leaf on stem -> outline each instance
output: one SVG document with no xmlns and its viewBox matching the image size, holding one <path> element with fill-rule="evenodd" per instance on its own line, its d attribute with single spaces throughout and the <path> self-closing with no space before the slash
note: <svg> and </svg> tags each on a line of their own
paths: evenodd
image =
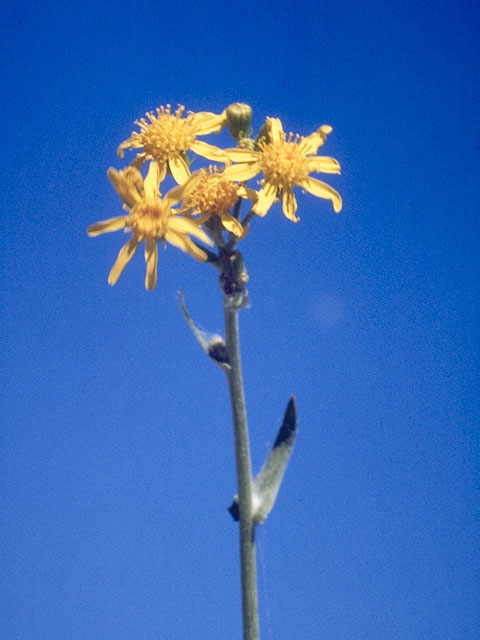
<svg viewBox="0 0 480 640">
<path fill-rule="evenodd" d="M 284 416 L 283 421 L 271 451 L 265 463 L 253 482 L 252 491 L 253 520 L 255 524 L 262 524 L 268 516 L 274 505 L 293 447 L 297 429 L 297 416 L 295 399 L 293 395 L 289 401 Z M 234 520 L 238 521 L 239 513 L 238 496 L 235 497 L 229 510 Z"/>
<path fill-rule="evenodd" d="M 206 339 L 207 333 L 200 330 L 195 324 L 191 318 L 186 307 L 183 288 L 180 292 L 180 302 L 181 308 L 184 318 L 198 342 L 207 355 L 214 361 L 227 373 L 230 369 L 228 354 L 225 343 L 222 337 L 216 334 L 211 336 L 209 340 Z"/>
</svg>

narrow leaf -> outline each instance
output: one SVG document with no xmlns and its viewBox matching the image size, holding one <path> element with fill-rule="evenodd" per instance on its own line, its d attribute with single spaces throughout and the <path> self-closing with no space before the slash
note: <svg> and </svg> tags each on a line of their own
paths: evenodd
<svg viewBox="0 0 480 640">
<path fill-rule="evenodd" d="M 297 424 L 296 405 L 294 395 L 289 400 L 284 416 L 283 421 L 272 449 L 263 467 L 253 482 L 252 493 L 252 500 L 254 511 L 254 522 L 261 525 L 274 506 L 276 499 L 293 447 L 296 434 Z"/>
<path fill-rule="evenodd" d="M 252 494 L 253 519 L 255 524 L 262 524 L 274 506 L 276 499 L 286 468 L 289 459 L 292 452 L 297 429 L 297 416 L 295 399 L 293 395 L 288 402 L 281 426 L 271 451 L 265 463 L 253 482 Z M 239 511 L 238 496 L 235 496 L 231 505 L 228 509 L 235 521 L 239 521 Z"/>
<path fill-rule="evenodd" d="M 228 358 L 228 354 L 224 340 L 219 336 L 215 334 L 208 341 L 206 338 L 207 334 L 199 329 L 198 328 L 190 316 L 186 307 L 183 288 L 180 292 L 180 302 L 181 308 L 184 318 L 198 342 L 207 355 L 214 361 L 227 373 L 230 369 Z"/>
</svg>

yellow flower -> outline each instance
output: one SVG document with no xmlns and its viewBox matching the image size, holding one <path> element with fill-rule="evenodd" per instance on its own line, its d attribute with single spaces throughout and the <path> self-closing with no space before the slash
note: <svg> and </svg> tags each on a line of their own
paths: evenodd
<svg viewBox="0 0 480 640">
<path fill-rule="evenodd" d="M 338 192 L 323 182 L 309 176 L 310 172 L 340 173 L 340 164 L 333 158 L 316 155 L 318 149 L 325 141 L 332 128 L 327 125 L 321 126 L 317 131 L 306 137 L 285 135 L 281 122 L 278 118 L 266 118 L 269 128 L 268 139 L 260 140 L 257 151 L 239 148 L 224 151 L 232 161 L 240 163 L 225 168 L 224 176 L 232 180 L 247 181 L 263 171 L 262 189 L 258 193 L 258 199 L 252 210 L 263 217 L 276 200 L 278 195 L 282 195 L 282 206 L 285 216 L 296 223 L 299 219 L 295 215 L 297 204 L 292 188 L 298 185 L 315 196 L 331 200 L 336 213 L 342 209 L 342 200 Z"/>
<path fill-rule="evenodd" d="M 138 169 L 133 166 L 119 172 L 112 168 L 108 169 L 108 176 L 116 190 L 125 203 L 124 207 L 129 213 L 125 215 L 98 222 L 90 226 L 87 231 L 91 237 L 123 229 L 132 232 L 132 236 L 119 252 L 117 259 L 110 272 L 108 279 L 110 286 L 116 284 L 123 270 L 136 252 L 141 242 L 145 239 L 145 251 L 146 271 L 145 286 L 149 291 L 155 288 L 157 280 L 158 241 L 168 242 L 186 252 L 198 260 L 207 261 L 207 254 L 195 244 L 189 236 L 193 236 L 212 247 L 213 242 L 200 227 L 197 222 L 178 215 L 178 210 L 171 209 L 173 205 L 189 195 L 202 177 L 195 173 L 184 185 L 173 188 L 162 198 L 158 197 L 160 178 L 160 170 L 158 162 L 151 162 L 144 182 Z"/>
<path fill-rule="evenodd" d="M 118 156 L 123 157 L 125 148 L 142 149 L 131 164 L 139 169 L 147 159 L 154 159 L 159 163 L 160 171 L 160 182 L 166 177 L 167 165 L 178 184 L 182 184 L 189 178 L 190 173 L 186 159 L 186 151 L 191 150 L 197 154 L 210 160 L 228 162 L 225 155 L 219 148 L 195 139 L 199 135 L 218 133 L 227 123 L 226 111 L 219 115 L 207 112 L 194 113 L 190 112 L 183 118 L 185 106 L 179 106 L 175 114 L 171 114 L 171 106 L 156 108 L 156 115 L 152 112 L 146 113 L 149 123 L 144 117 L 135 123 L 140 127 L 140 132 L 133 132 L 130 138 L 121 144 L 118 149 Z"/>
<path fill-rule="evenodd" d="M 240 197 L 256 200 L 256 192 L 239 185 L 224 177 L 223 173 L 216 168 L 211 168 L 199 170 L 201 178 L 197 185 L 183 201 L 182 211 L 187 211 L 192 215 L 201 215 L 198 223 L 204 223 L 213 216 L 217 216 L 221 221 L 224 228 L 238 237 L 244 235 L 244 230 L 241 224 L 235 217 L 231 215 L 230 211 Z"/>
</svg>

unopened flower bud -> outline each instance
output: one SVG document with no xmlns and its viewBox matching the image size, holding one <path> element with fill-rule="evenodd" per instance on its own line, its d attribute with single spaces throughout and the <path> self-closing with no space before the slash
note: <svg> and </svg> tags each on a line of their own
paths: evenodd
<svg viewBox="0 0 480 640">
<path fill-rule="evenodd" d="M 254 139 L 250 138 L 240 138 L 238 144 L 238 148 L 254 151 L 256 150 L 256 143 Z"/>
<path fill-rule="evenodd" d="M 229 364 L 229 358 L 227 349 L 226 345 L 222 337 L 218 335 L 214 335 L 208 343 L 207 352 L 210 357 L 219 363 Z"/>
<path fill-rule="evenodd" d="M 248 137 L 251 130 L 252 110 L 250 106 L 244 103 L 234 103 L 227 107 L 226 112 L 230 133 L 233 138 L 237 140 Z"/>
<path fill-rule="evenodd" d="M 248 274 L 244 262 L 243 257 L 240 252 L 236 251 L 225 252 L 219 259 L 220 275 L 220 285 L 224 292 L 228 296 L 235 296 L 240 294 L 245 298 L 246 290 L 246 285 L 248 281 Z"/>
<path fill-rule="evenodd" d="M 265 122 L 260 129 L 257 136 L 256 141 L 257 146 L 263 141 L 269 141 L 270 128 L 269 123 Z"/>
</svg>

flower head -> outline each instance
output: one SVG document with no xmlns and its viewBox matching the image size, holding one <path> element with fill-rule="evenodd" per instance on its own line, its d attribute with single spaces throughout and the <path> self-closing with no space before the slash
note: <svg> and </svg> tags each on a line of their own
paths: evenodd
<svg viewBox="0 0 480 640">
<path fill-rule="evenodd" d="M 192 215 L 200 215 L 199 223 L 203 223 L 215 216 L 219 218 L 224 228 L 240 238 L 245 233 L 241 224 L 235 217 L 231 215 L 230 211 L 240 197 L 256 199 L 256 192 L 239 185 L 226 178 L 220 170 L 211 167 L 199 171 L 201 178 L 196 186 L 183 201 L 182 211 L 187 211 Z"/>
<path fill-rule="evenodd" d="M 258 145 L 258 150 L 252 150 L 239 148 L 226 150 L 229 159 L 239 163 L 228 167 L 224 171 L 225 176 L 233 180 L 246 181 L 263 172 L 262 188 L 258 193 L 258 199 L 252 210 L 263 217 L 276 200 L 278 195 L 282 195 L 282 206 L 284 215 L 294 222 L 299 221 L 295 215 L 297 204 L 293 191 L 294 186 L 300 186 L 315 196 L 331 200 L 335 211 L 339 212 L 343 206 L 339 193 L 325 183 L 309 176 L 311 172 L 340 173 L 340 164 L 333 158 L 316 155 L 318 149 L 325 141 L 332 128 L 327 125 L 321 126 L 317 131 L 306 137 L 294 136 L 290 133 L 287 138 L 279 118 L 267 118 L 268 136 L 261 139 Z"/>
<path fill-rule="evenodd" d="M 141 242 L 145 239 L 145 251 L 146 271 L 145 286 L 149 291 L 155 288 L 157 280 L 158 241 L 167 242 L 181 249 L 200 261 L 207 261 L 207 255 L 189 236 L 193 236 L 212 247 L 213 243 L 196 221 L 182 217 L 172 206 L 188 196 L 198 183 L 201 176 L 194 174 L 184 185 L 173 188 L 162 198 L 158 198 L 161 170 L 158 162 L 152 161 L 144 181 L 138 169 L 133 166 L 119 172 L 112 168 L 108 169 L 108 175 L 114 187 L 123 200 L 128 214 L 95 223 L 88 228 L 87 232 L 92 237 L 119 230 L 131 231 L 132 236 L 119 252 L 117 259 L 110 272 L 108 279 L 110 285 L 116 284 L 123 270 L 136 252 Z"/>
<path fill-rule="evenodd" d="M 191 150 L 201 156 L 213 161 L 228 161 L 227 157 L 219 148 L 196 139 L 198 136 L 220 131 L 227 123 L 226 112 L 219 115 L 207 112 L 194 113 L 190 112 L 183 118 L 185 107 L 179 106 L 175 113 L 171 113 L 171 106 L 156 108 L 156 114 L 150 111 L 146 115 L 148 122 L 144 117 L 136 122 L 141 131 L 132 133 L 131 137 L 121 144 L 118 148 L 118 156 L 123 157 L 125 149 L 129 148 L 142 150 L 131 164 L 139 169 L 147 159 L 154 159 L 159 163 L 160 171 L 160 182 L 164 178 L 168 167 L 178 184 L 182 184 L 189 178 L 190 172 L 186 159 L 186 151 Z"/>
</svg>

